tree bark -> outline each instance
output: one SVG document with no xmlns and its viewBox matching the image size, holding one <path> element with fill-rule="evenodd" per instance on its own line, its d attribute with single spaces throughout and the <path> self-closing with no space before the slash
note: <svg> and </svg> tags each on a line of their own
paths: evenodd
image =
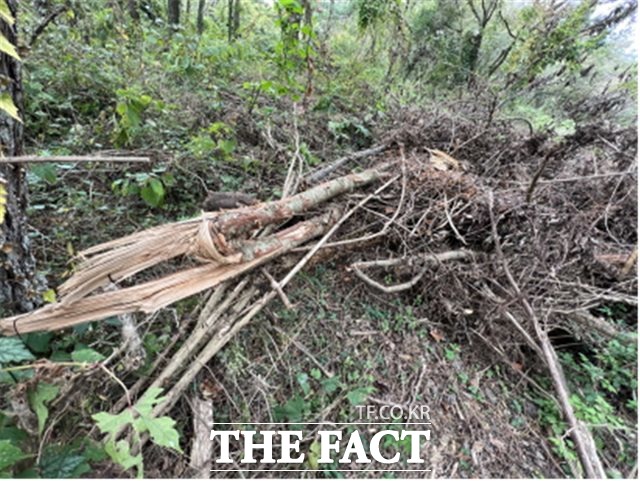
<svg viewBox="0 0 640 481">
<path fill-rule="evenodd" d="M 27 222 L 25 211 L 28 200 L 28 195 L 25 170 L 22 164 L 0 164 L 0 178 L 4 179 L 7 192 L 5 221 L 0 226 L 0 312 L 20 312 L 34 309 L 36 294 L 34 287 L 35 271 L 35 261 L 30 249 L 30 244 L 27 233 Z M 24 118 L 21 66 L 17 60 L 0 52 L 0 76 L 7 80 L 7 85 L 1 89 L 11 96 L 21 118 Z M 4 156 L 17 156 L 23 154 L 23 124 L 0 112 L 0 150 Z M 11 44 L 17 45 L 17 24 L 11 25 L 0 19 L 0 31 Z M 15 19 L 17 12 L 17 0 L 5 0 L 11 13 Z"/>
<path fill-rule="evenodd" d="M 204 14 L 205 0 L 199 0 L 197 11 L 197 22 L 196 22 L 198 34 L 202 34 L 204 30 Z"/>
<path fill-rule="evenodd" d="M 128 0 L 127 5 L 130 17 L 131 17 L 134 22 L 138 22 L 140 19 L 140 14 L 139 9 L 138 0 Z"/>
<path fill-rule="evenodd" d="M 229 42 L 233 42 L 237 38 L 240 24 L 240 0 L 228 0 L 228 15 L 227 19 L 228 39 Z"/>
<path fill-rule="evenodd" d="M 168 0 L 167 10 L 168 14 L 168 23 L 172 26 L 177 26 L 180 24 L 180 20 L 181 0 Z"/>
<path fill-rule="evenodd" d="M 238 35 L 240 24 L 240 16 L 241 4 L 241 0 L 235 0 L 235 5 L 233 17 L 233 37 L 234 39 L 238 37 Z"/>
</svg>

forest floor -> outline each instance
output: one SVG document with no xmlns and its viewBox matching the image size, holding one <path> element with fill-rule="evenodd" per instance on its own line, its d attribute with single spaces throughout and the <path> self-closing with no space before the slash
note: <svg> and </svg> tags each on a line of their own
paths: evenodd
<svg viewBox="0 0 640 481">
<path fill-rule="evenodd" d="M 428 405 L 433 436 L 424 453 L 432 470 L 426 477 L 559 477 L 571 475 L 576 458 L 549 442 L 563 422 L 558 412 L 548 410 L 554 392 L 537 358 L 508 323 L 499 325 L 491 316 L 495 308 L 478 309 L 474 292 L 476 281 L 493 276 L 488 261 L 481 260 L 470 269 L 441 267 L 425 277 L 419 287 L 397 295 L 378 293 L 356 278 L 348 266 L 355 260 L 381 259 L 425 244 L 429 249 L 461 247 L 460 233 L 447 225 L 447 188 L 424 181 L 410 188 L 410 207 L 417 212 L 425 194 L 436 211 L 433 223 L 447 226 L 441 231 L 421 234 L 409 247 L 395 233 L 381 244 L 320 255 L 286 288 L 292 309 L 275 300 L 249 325 L 240 331 L 208 365 L 169 414 L 178 421 L 184 454 L 179 454 L 151 446 L 145 449 L 145 474 L 150 477 L 183 477 L 193 474 L 189 465 L 189 440 L 193 437 L 191 403 L 197 397 L 213 401 L 215 421 L 251 424 L 289 419 L 347 423 L 357 421 L 357 405 L 399 406 Z M 82 249 L 144 228 L 199 215 L 203 183 L 227 190 L 240 188 L 263 199 L 276 198 L 283 179 L 283 170 L 275 171 L 269 162 L 247 169 L 236 163 L 164 163 L 167 153 L 148 150 L 156 165 L 176 177 L 161 209 L 150 209 L 138 197 L 113 194 L 112 183 L 149 170 L 147 166 L 76 166 L 60 171 L 65 186 L 53 186 L 33 177 L 30 214 L 36 256 L 50 286 L 57 286 L 70 272 L 69 258 Z M 399 113 L 376 134 L 379 141 L 392 137 L 418 160 L 429 147 L 452 153 L 464 163 L 465 172 L 451 181 L 463 198 L 468 188 L 460 176 L 487 180 L 503 187 L 531 177 L 545 152 L 566 149 L 549 163 L 550 176 L 569 177 L 587 171 L 594 146 L 606 133 L 583 131 L 564 144 L 498 123 L 491 132 L 454 116 L 408 110 Z M 204 299 L 196 295 L 156 314 L 137 318 L 147 358 L 141 367 L 119 366 L 118 375 L 127 386 L 147 377 L 155 360 L 187 329 Z M 72 396 L 66 409 L 80 406 L 79 415 L 57 418 L 55 442 L 68 442 L 74 426 L 91 433 L 90 413 L 109 409 L 122 394 L 117 386 L 96 378 L 88 380 L 79 391 L 100 393 L 88 400 Z M 50 356 L 86 346 L 105 354 L 119 347 L 121 340 L 117 319 L 81 326 L 47 340 L 45 352 Z M 633 471 L 636 434 L 605 435 L 608 468 L 626 474 Z M 282 152 L 271 147 L 258 136 L 255 125 L 236 126 L 240 149 L 252 152 L 253 158 L 279 158 Z M 487 251 L 487 228 L 477 228 L 478 217 L 468 214 L 455 220 L 475 249 Z M 425 477 L 425 473 L 380 473 L 386 466 L 371 464 L 371 473 L 350 473 L 356 466 L 326 469 L 323 477 Z M 632 243 L 636 212 L 625 196 L 615 212 L 622 221 L 614 223 L 614 232 Z M 509 232 L 504 235 L 520 250 L 529 224 L 521 207 L 507 221 Z M 572 353 L 587 349 L 586 342 L 561 329 L 561 340 L 555 345 Z M 624 131 L 604 139 L 618 151 L 635 144 Z M 539 196 L 547 206 L 569 206 L 546 185 Z M 397 190 L 380 199 L 379 211 L 390 215 L 400 194 Z M 329 145 L 326 133 L 315 131 L 312 123 L 305 135 L 317 139 L 316 153 Z M 94 476 L 127 476 L 103 460 Z M 635 309 L 618 316 L 624 330 L 635 330 Z M 590 275 L 606 277 L 609 267 L 594 262 L 588 266 Z M 631 412 L 622 407 L 627 398 L 612 396 L 626 421 L 634 423 Z M 276 277 L 298 254 L 289 254 L 271 273 Z M 349 227 L 350 234 L 367 229 L 364 217 Z M 352 203 L 363 195 L 356 192 L 337 202 Z M 629 155 L 606 154 L 625 164 Z M 581 199 L 582 204 L 599 205 L 600 199 Z M 144 276 L 154 277 L 165 271 L 154 268 Z M 268 477 L 264 471 L 243 476 Z M 605 198 L 611 191 L 592 193 Z M 616 163 L 609 170 L 625 170 Z M 634 281 L 623 285 L 631 290 Z"/>
</svg>

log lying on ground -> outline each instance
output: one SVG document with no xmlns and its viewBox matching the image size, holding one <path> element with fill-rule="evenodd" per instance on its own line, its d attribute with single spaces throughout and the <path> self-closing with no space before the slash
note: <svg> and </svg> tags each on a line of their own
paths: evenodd
<svg viewBox="0 0 640 481">
<path fill-rule="evenodd" d="M 247 259 L 233 254 L 234 248 L 226 239 L 235 239 L 262 227 L 289 219 L 325 202 L 332 198 L 379 179 L 384 175 L 384 166 L 376 169 L 370 169 L 357 174 L 351 174 L 319 185 L 299 194 L 277 201 L 220 212 L 204 213 L 201 217 L 163 225 L 95 246 L 79 254 L 88 258 L 79 267 L 77 272 L 58 289 L 62 297 L 61 302 L 65 304 L 78 300 L 96 289 L 108 285 L 111 281 L 118 282 L 159 263 L 184 255 L 197 257 L 220 264 L 234 264 Z"/>
<path fill-rule="evenodd" d="M 12 335 L 44 330 L 53 330 L 136 311 L 151 312 L 215 286 L 229 279 L 239 276 L 268 261 L 321 234 L 337 219 L 337 212 L 333 210 L 321 216 L 297 224 L 270 237 L 256 241 L 247 241 L 245 256 L 253 258 L 236 264 L 222 265 L 211 263 L 177 272 L 159 279 L 130 287 L 89 296 L 70 303 L 60 302 L 51 304 L 30 313 L 0 320 L 0 332 L 4 335 Z"/>
</svg>

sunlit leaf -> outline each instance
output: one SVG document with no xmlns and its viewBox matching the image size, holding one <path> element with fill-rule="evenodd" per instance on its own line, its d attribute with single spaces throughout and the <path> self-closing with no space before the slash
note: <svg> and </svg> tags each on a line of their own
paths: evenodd
<svg viewBox="0 0 640 481">
<path fill-rule="evenodd" d="M 18 114 L 18 110 L 14 103 L 12 98 L 7 92 L 0 94 L 0 110 L 4 111 L 7 114 L 11 117 L 20 122 L 22 121 Z M 2 38 L 0 35 L 0 39 Z"/>
<path fill-rule="evenodd" d="M 4 35 L 0 34 L 0 51 L 18 60 L 21 60 L 14 45 L 9 42 Z"/>
<path fill-rule="evenodd" d="M 6 2 L 6 0 L 0 0 L 0 18 L 1 18 L 6 22 L 11 25 L 13 25 L 15 21 L 15 19 L 12 14 L 10 9 Z"/>
</svg>

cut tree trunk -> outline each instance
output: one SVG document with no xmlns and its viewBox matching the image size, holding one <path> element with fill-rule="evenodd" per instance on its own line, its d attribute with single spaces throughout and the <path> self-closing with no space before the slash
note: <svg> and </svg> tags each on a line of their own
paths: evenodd
<svg viewBox="0 0 640 481">
<path fill-rule="evenodd" d="M 34 286 L 35 262 L 30 250 L 25 211 L 28 201 L 26 175 L 23 165 L 0 164 L 0 178 L 4 179 L 7 196 L 4 223 L 0 225 L 0 313 L 21 312 L 28 311 L 34 308 L 36 296 Z M 23 95 L 20 63 L 16 59 L 0 52 L 0 76 L 8 81 L 1 94 L 11 96 L 20 116 L 23 116 Z M 0 116 L 0 152 L 5 156 L 18 156 L 22 154 L 23 144 L 23 125 L 3 112 Z M 16 24 L 12 25 L 0 20 L 0 30 L 6 39 L 13 45 L 17 44 Z M 6 0 L 7 6 L 15 19 L 17 11 L 17 0 Z"/>
</svg>

